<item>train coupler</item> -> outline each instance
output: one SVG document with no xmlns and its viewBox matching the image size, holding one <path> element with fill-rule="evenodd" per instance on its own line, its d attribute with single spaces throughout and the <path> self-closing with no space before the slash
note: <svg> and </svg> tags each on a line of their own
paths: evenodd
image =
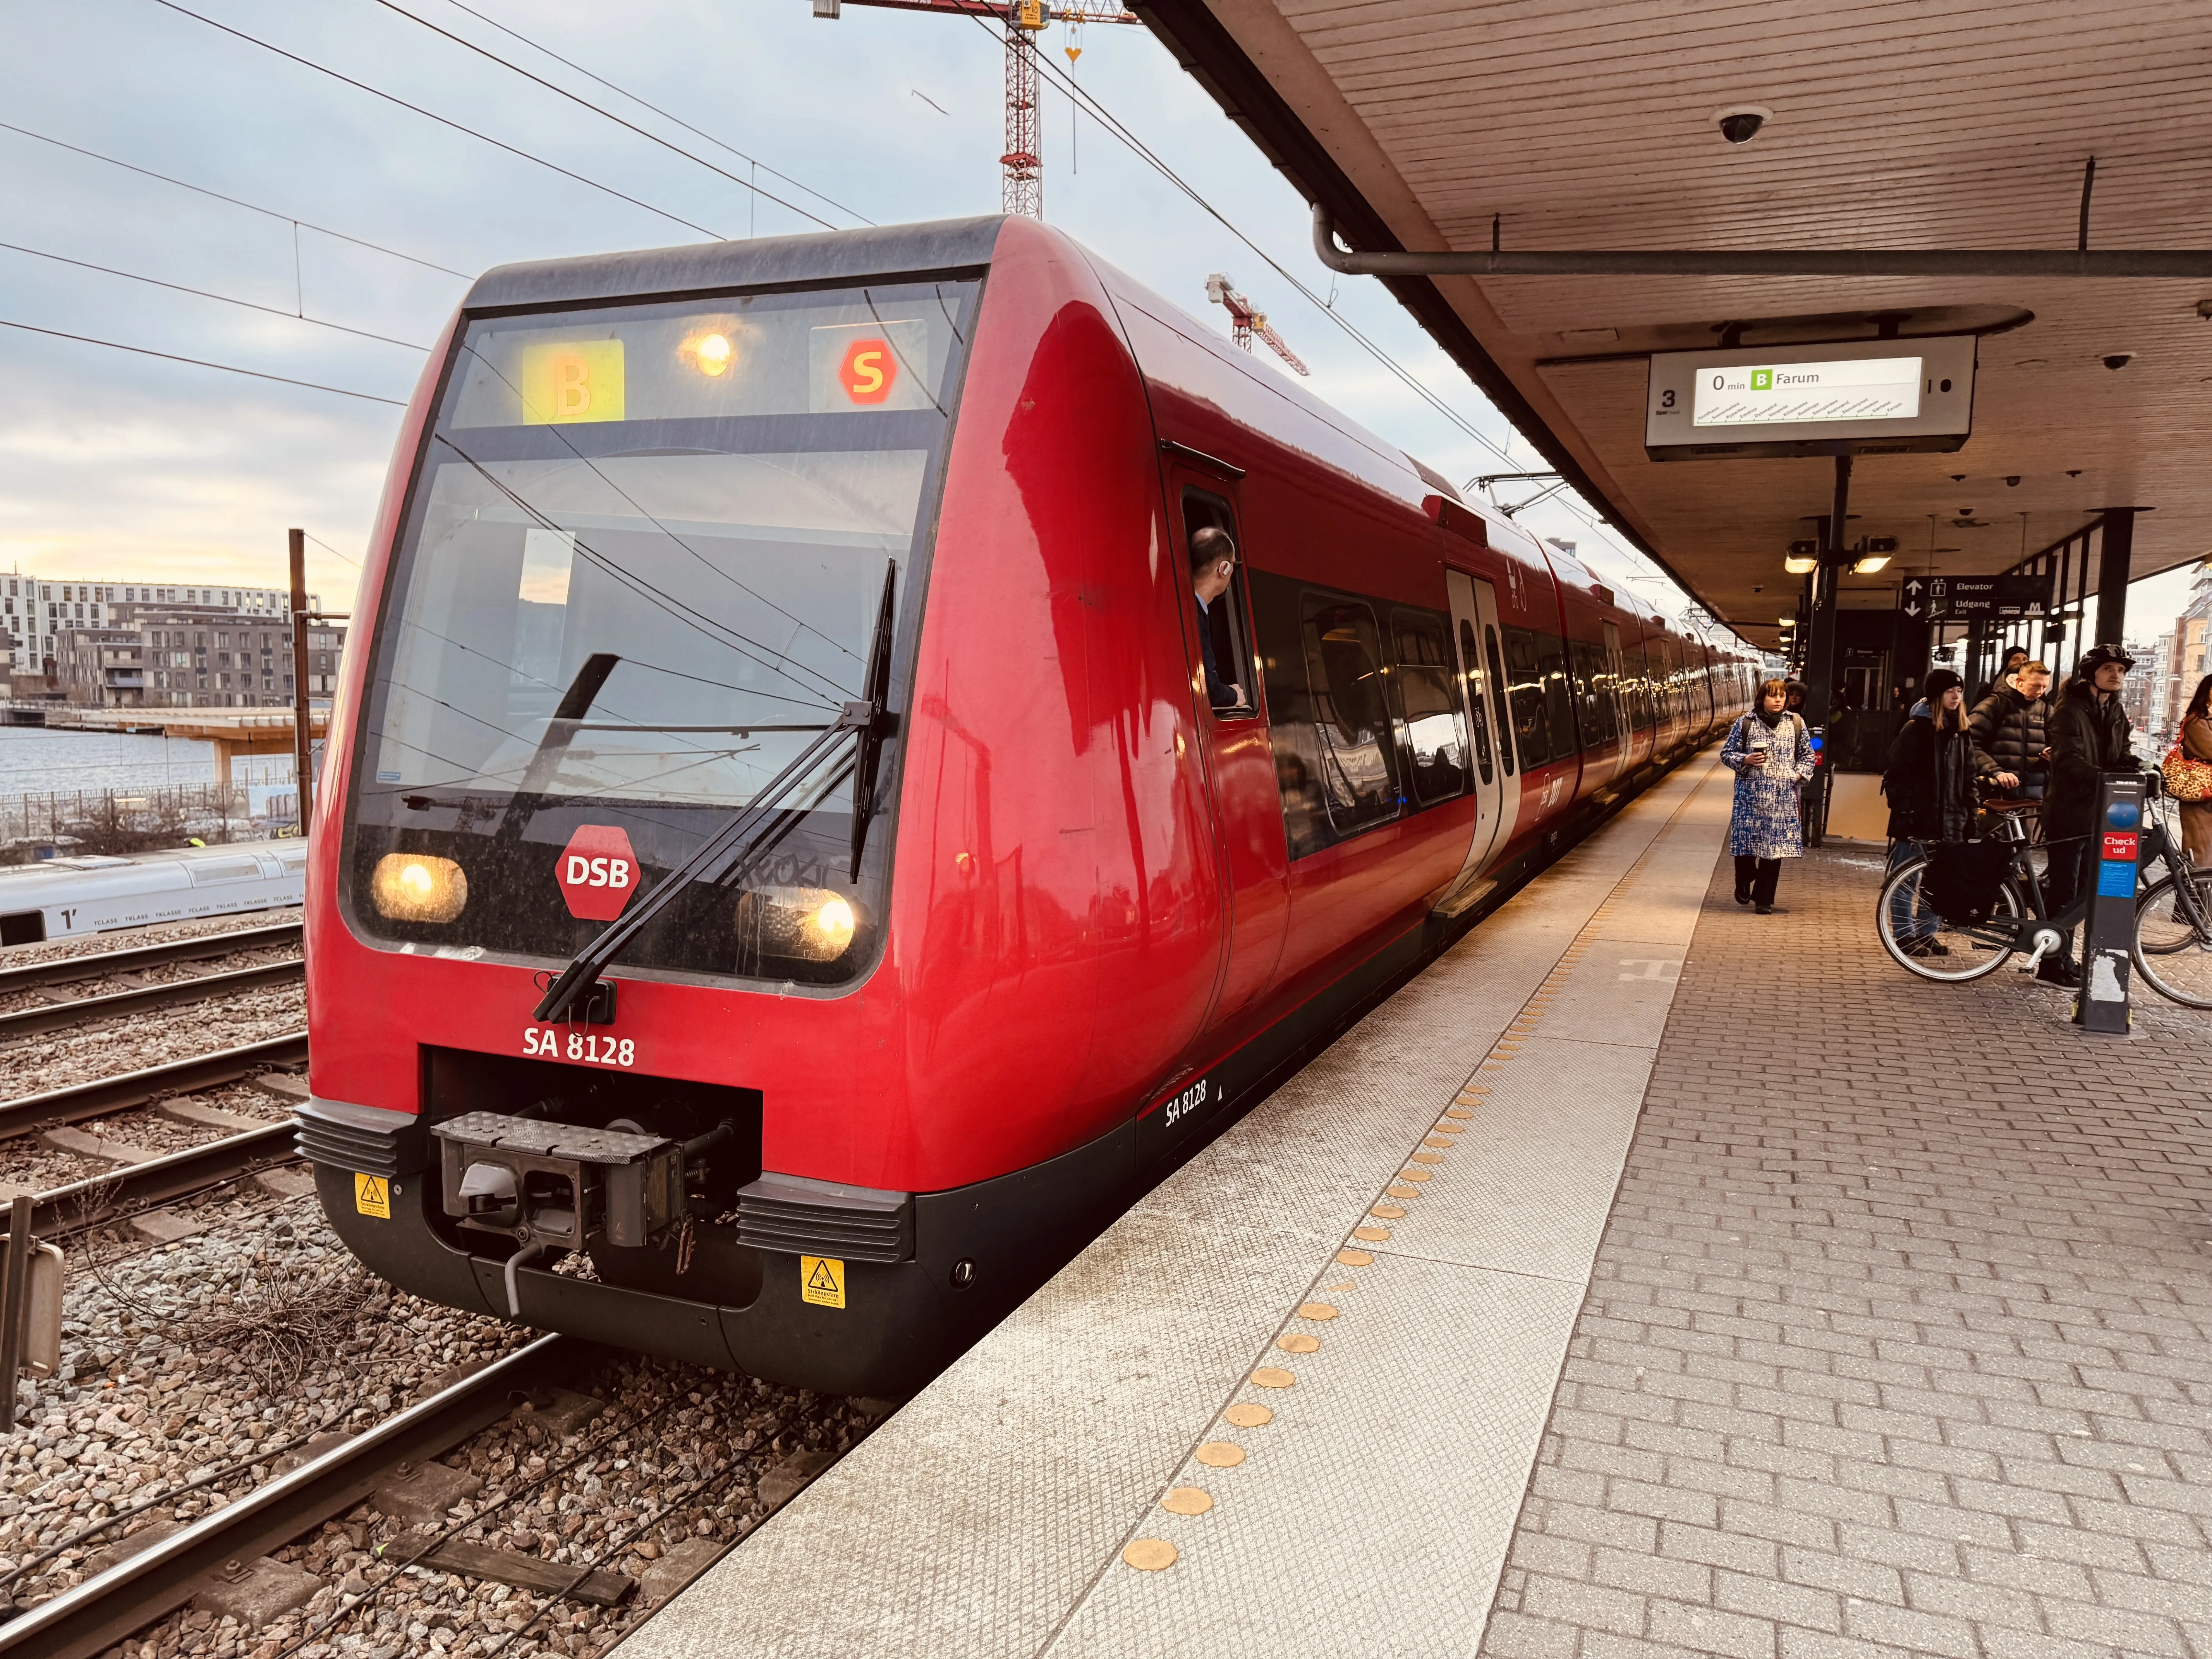
<svg viewBox="0 0 2212 1659">
<path fill-rule="evenodd" d="M 623 1248 L 645 1248 L 685 1219 L 685 1145 L 669 1139 L 617 1129 L 592 1128 L 477 1110 L 435 1125 L 430 1133 L 441 1142 L 442 1201 L 445 1212 L 463 1226 L 513 1236 L 520 1244 L 580 1250 L 592 1240 Z"/>
</svg>

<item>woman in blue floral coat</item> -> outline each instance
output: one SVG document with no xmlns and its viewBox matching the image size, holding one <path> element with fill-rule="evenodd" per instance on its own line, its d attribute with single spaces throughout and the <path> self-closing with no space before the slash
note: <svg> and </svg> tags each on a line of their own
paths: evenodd
<svg viewBox="0 0 2212 1659">
<path fill-rule="evenodd" d="M 1788 686 L 1782 679 L 1764 681 L 1753 711 L 1741 717 L 1731 728 L 1722 751 L 1721 762 L 1736 774 L 1729 846 L 1735 859 L 1735 896 L 1738 904 L 1755 904 L 1759 915 L 1772 914 L 1781 860 L 1803 855 L 1799 795 L 1815 769 L 1808 729 L 1801 716 L 1787 710 Z"/>
</svg>

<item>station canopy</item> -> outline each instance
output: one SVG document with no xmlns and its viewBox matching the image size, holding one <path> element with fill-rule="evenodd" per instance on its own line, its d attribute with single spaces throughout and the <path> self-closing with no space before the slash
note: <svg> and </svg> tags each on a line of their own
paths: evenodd
<svg viewBox="0 0 2212 1659">
<path fill-rule="evenodd" d="M 1141 15 L 1356 250 L 2058 250 L 2082 246 L 2096 251 L 2212 249 L 2212 7 L 2113 3 L 1716 3 L 1711 0 L 1134 0 Z M 1844 608 L 1888 608 L 1911 574 L 1998 573 L 2121 507 L 2133 507 L 2133 578 L 2204 558 L 2212 544 L 2212 280 L 2196 275 L 2090 276 L 1999 267 L 1880 275 L 1705 274 L 1654 267 L 1580 273 L 1391 276 L 1392 290 L 1573 485 L 1720 620 L 1768 646 L 1802 588 L 1782 561 L 1829 510 L 1835 463 L 1826 457 L 1652 460 L 1644 447 L 1651 354 L 1972 335 L 1978 359 L 1970 438 L 1954 453 L 1867 453 L 1854 462 L 1847 538 L 1894 537 L 1899 552 L 1880 575 L 1842 577 Z M 1730 143 L 1723 117 L 1759 115 L 1755 135 Z"/>
</svg>

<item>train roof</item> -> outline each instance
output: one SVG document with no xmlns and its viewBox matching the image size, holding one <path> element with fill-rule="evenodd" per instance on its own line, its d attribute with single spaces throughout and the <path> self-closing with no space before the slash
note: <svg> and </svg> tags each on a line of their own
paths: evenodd
<svg viewBox="0 0 2212 1659">
<path fill-rule="evenodd" d="M 1006 215 L 991 215 L 957 220 L 716 242 L 501 265 L 479 276 L 463 304 L 471 312 L 601 302 L 643 296 L 828 283 L 974 270 L 990 264 Z"/>
</svg>

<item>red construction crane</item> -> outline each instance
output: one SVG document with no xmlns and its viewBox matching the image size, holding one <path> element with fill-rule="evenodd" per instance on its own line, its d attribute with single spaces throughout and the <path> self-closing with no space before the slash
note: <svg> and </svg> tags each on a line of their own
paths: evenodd
<svg viewBox="0 0 2212 1659">
<path fill-rule="evenodd" d="M 1006 43 L 1005 150 L 1001 156 L 1003 209 L 1006 212 L 1042 219 L 1042 140 L 1039 119 L 1041 80 L 1036 63 L 1036 37 L 1050 22 L 1137 24 L 1138 16 L 1110 0 L 850 0 L 850 3 L 996 19 L 1004 24 Z M 844 0 L 813 0 L 814 16 L 837 19 Z M 1080 52 L 1081 46 L 1071 43 L 1067 49 L 1072 64 Z"/>
<path fill-rule="evenodd" d="M 1246 298 L 1235 289 L 1229 276 L 1215 272 L 1206 280 L 1209 301 L 1222 305 L 1231 316 L 1233 342 L 1249 352 L 1255 335 L 1262 340 L 1298 374 L 1308 375 L 1308 368 L 1269 324 L 1264 313 L 1257 311 Z"/>
</svg>

